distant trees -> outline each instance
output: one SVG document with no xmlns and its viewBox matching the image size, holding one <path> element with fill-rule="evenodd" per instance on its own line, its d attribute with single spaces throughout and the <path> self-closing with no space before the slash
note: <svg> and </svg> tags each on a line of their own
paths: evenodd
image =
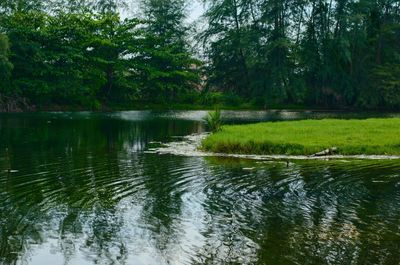
<svg viewBox="0 0 400 265">
<path fill-rule="evenodd" d="M 204 63 L 198 60 L 191 49 L 189 29 L 185 21 L 187 0 L 139 0 L 141 15 L 137 18 L 121 19 L 119 12 L 128 2 L 124 0 L 2 0 L 0 6 L 0 93 L 23 98 L 35 105 L 74 105 L 95 108 L 105 105 L 126 104 L 133 102 L 158 103 L 177 102 L 187 100 L 208 104 L 249 102 L 260 107 L 293 104 L 328 107 L 400 108 L 400 1 L 394 0 L 203 0 L 207 9 L 204 15 L 206 28 L 197 35 L 204 46 Z M 208 85 L 201 95 L 198 91 L 200 79 Z"/>
<path fill-rule="evenodd" d="M 142 73 L 141 80 L 143 84 L 146 84 L 147 89 L 143 91 L 143 96 L 149 101 L 174 101 L 179 94 L 187 92 L 193 88 L 199 77 L 195 66 L 200 64 L 199 60 L 194 59 L 190 52 L 187 37 L 188 28 L 184 25 L 185 11 L 185 0 L 142 0 L 141 3 L 145 21 L 144 38 L 141 43 L 139 56 Z"/>
<path fill-rule="evenodd" d="M 7 86 L 20 96 L 29 99 L 31 103 L 39 106 L 60 105 L 69 105 L 84 106 L 88 108 L 98 108 L 102 104 L 123 104 L 135 101 L 144 101 L 159 102 L 169 100 L 178 100 L 181 95 L 189 91 L 198 78 L 196 71 L 192 70 L 191 65 L 197 63 L 189 52 L 186 40 L 187 29 L 183 25 L 184 11 L 183 2 L 157 1 L 146 3 L 145 16 L 141 19 L 121 19 L 116 8 L 124 3 L 111 0 L 87 1 L 75 1 L 69 0 L 54 2 L 47 2 L 46 6 L 34 5 L 34 1 L 21 0 L 21 5 L 10 4 L 1 6 L 3 13 L 1 17 L 0 30 L 4 35 L 0 39 L 0 63 L 2 68 L 9 64 L 7 54 L 14 67 L 13 71 L 2 71 L 2 75 L 10 74 L 11 81 Z M 7 38 L 11 44 L 11 53 L 8 52 Z"/>
<path fill-rule="evenodd" d="M 400 62 L 400 2 L 392 0 L 303 0 L 299 1 L 283 0 L 206 0 L 208 8 L 205 15 L 208 26 L 202 37 L 206 47 L 207 56 L 210 60 L 209 75 L 210 86 L 227 91 L 231 91 L 249 99 L 265 105 L 298 103 L 325 106 L 400 107 L 400 99 L 393 96 L 398 94 L 398 69 Z"/>
<path fill-rule="evenodd" d="M 126 47 L 119 44 L 131 41 L 135 37 L 134 31 L 137 24 L 133 21 L 120 21 L 117 15 L 74 14 L 62 13 L 51 15 L 41 12 L 30 11 L 22 13 L 15 13 L 7 18 L 7 22 L 3 26 L 12 44 L 12 54 L 10 58 L 14 66 L 12 77 L 12 87 L 24 96 L 30 99 L 32 103 L 40 105 L 57 104 L 75 104 L 95 107 L 99 100 L 105 100 L 114 96 L 126 96 L 125 91 L 129 71 L 126 60 L 121 56 L 128 52 Z M 126 34 L 127 30 L 131 34 Z"/>
</svg>

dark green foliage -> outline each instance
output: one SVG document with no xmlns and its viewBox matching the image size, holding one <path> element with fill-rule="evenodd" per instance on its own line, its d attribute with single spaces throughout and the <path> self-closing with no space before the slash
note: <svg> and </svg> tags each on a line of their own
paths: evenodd
<svg viewBox="0 0 400 265">
<path fill-rule="evenodd" d="M 10 50 L 8 38 L 4 35 L 0 34 L 0 112 L 7 111 L 19 111 L 25 109 L 31 109 L 31 106 L 27 102 L 25 98 L 19 97 L 16 93 L 12 88 L 10 79 L 13 66 L 9 60 L 9 56 Z"/>
<path fill-rule="evenodd" d="M 6 26 L 6 30 L 13 45 L 11 59 L 14 65 L 14 69 L 12 78 L 14 86 L 25 96 L 29 98 L 35 104 L 73 104 L 89 106 L 95 104 L 97 100 L 112 98 L 117 94 L 121 97 L 127 84 L 129 77 L 128 61 L 121 56 L 129 51 L 129 47 L 125 47 L 120 44 L 134 41 L 137 21 L 122 21 L 115 15 L 109 14 L 105 15 L 67 14 L 61 13 L 56 16 L 51 16 L 41 12 L 32 11 L 27 13 L 16 13 L 9 17 Z M 126 34 L 127 30 L 131 34 Z"/>
<path fill-rule="evenodd" d="M 143 11 L 146 24 L 144 31 L 144 38 L 141 43 L 139 56 L 141 71 L 141 81 L 147 88 L 142 95 L 147 101 L 158 102 L 168 102 L 175 101 L 180 95 L 184 94 L 195 87 L 199 80 L 197 66 L 201 63 L 193 58 L 189 51 L 189 46 L 186 40 L 186 33 L 188 29 L 184 27 L 183 19 L 185 18 L 185 13 L 184 8 L 185 4 L 183 0 L 142 0 Z"/>
<path fill-rule="evenodd" d="M 400 64 L 385 64 L 387 65 L 377 66 L 373 71 L 373 85 L 377 91 L 378 99 L 381 101 L 376 104 L 383 103 L 389 107 L 394 108 L 400 108 Z"/>
<path fill-rule="evenodd" d="M 185 21 L 187 0 L 140 0 L 141 18 L 122 19 L 119 13 L 130 2 L 123 0 L 2 0 L 0 4 L 0 93 L 10 98 L 21 98 L 35 106 L 73 106 L 96 109 L 103 105 L 112 106 L 142 104 L 167 104 L 176 103 L 218 105 L 237 107 L 249 104 L 262 108 L 293 105 L 331 107 L 351 107 L 400 109 L 399 89 L 400 55 L 400 12 L 399 1 L 389 0 L 299 0 L 204 0 L 207 8 L 204 15 L 205 29 L 197 35 L 203 44 L 204 62 L 198 61 L 192 49 L 189 34 L 190 30 Z"/>
<path fill-rule="evenodd" d="M 0 37 L 0 67 L 2 67 L 0 86 L 5 86 L 6 78 L 10 80 L 9 86 L 15 96 L 27 98 L 33 105 L 44 106 L 78 106 L 95 109 L 103 104 L 108 105 L 128 104 L 139 101 L 169 101 L 184 98 L 186 93 L 191 93 L 197 89 L 198 74 L 196 65 L 200 63 L 193 58 L 189 51 L 185 38 L 188 29 L 183 27 L 184 10 L 178 2 L 168 8 L 167 13 L 159 12 L 156 1 L 146 6 L 147 17 L 142 20 L 136 19 L 120 19 L 117 9 L 125 2 L 112 0 L 86 1 L 61 1 L 49 2 L 45 5 L 33 5 L 34 1 L 23 0 L 17 4 L 12 2 L 1 5 L 0 9 L 3 13 L 0 18 L 0 31 L 7 35 L 12 46 L 8 62 L 8 51 L 7 38 Z M 13 71 L 8 67 L 9 61 L 14 65 Z M 171 23 L 164 23 L 166 18 Z"/>
<path fill-rule="evenodd" d="M 206 0 L 208 7 L 205 17 L 208 23 L 207 30 L 200 35 L 205 45 L 206 54 L 211 62 L 208 69 L 209 86 L 214 89 L 220 89 L 225 92 L 233 92 L 260 105 L 269 106 L 279 104 L 304 104 L 328 107 L 357 106 L 372 108 L 384 107 L 389 108 L 398 108 L 400 101 L 397 95 L 398 70 L 400 63 L 400 13 L 399 2 L 391 0 L 385 1 L 365 0 L 359 1 L 337 0 L 305 0 L 299 1 L 281 0 Z"/>
<path fill-rule="evenodd" d="M 0 35 L 0 89 L 2 88 L 1 85 L 8 81 L 11 74 L 11 69 L 12 71 L 13 66 L 9 60 L 8 55 L 9 57 L 9 43 L 8 38 L 4 35 Z"/>
</svg>

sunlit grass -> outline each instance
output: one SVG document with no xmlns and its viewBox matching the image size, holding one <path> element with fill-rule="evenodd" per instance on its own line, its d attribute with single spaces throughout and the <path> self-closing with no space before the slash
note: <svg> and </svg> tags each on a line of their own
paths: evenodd
<svg viewBox="0 0 400 265">
<path fill-rule="evenodd" d="M 327 119 L 323 120 L 288 121 L 282 122 L 269 122 L 247 125 L 239 125 L 223 126 L 221 131 L 211 135 L 202 142 L 202 149 L 209 151 L 220 153 L 255 154 L 276 154 L 299 155 L 310 155 L 319 152 L 328 148 L 337 147 L 337 153 L 345 155 L 355 155 L 359 154 L 374 155 L 400 155 L 400 118 L 388 118 L 384 119 L 350 120 Z"/>
</svg>

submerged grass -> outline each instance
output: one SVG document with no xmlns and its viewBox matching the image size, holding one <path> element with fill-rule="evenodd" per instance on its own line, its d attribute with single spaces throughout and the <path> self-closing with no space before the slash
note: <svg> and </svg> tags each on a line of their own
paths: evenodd
<svg viewBox="0 0 400 265">
<path fill-rule="evenodd" d="M 311 155 L 326 149 L 334 147 L 338 148 L 335 153 L 345 155 L 400 155 L 400 118 L 383 118 L 379 119 L 355 120 L 343 120 L 333 119 L 275 122 L 269 122 L 246 125 L 237 125 L 223 126 L 222 130 L 207 137 L 202 143 L 202 149 L 208 151 L 219 153 L 252 154 L 261 154 L 270 155 L 274 154 L 297 155 Z"/>
</svg>

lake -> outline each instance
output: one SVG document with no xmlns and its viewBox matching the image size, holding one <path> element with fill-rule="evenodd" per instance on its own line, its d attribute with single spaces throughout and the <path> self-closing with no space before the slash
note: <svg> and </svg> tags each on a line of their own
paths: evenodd
<svg viewBox="0 0 400 265">
<path fill-rule="evenodd" d="M 187 155 L 159 154 L 148 151 L 164 143 L 178 141 L 184 136 L 204 132 L 203 116 L 207 113 L 200 111 L 130 111 L 110 113 L 56 113 L 0 114 L 0 264 L 58 265 L 127 264 L 274 264 L 400 264 L 400 160 L 263 161 L 218 157 L 203 157 Z M 400 114 L 294 111 L 244 112 L 230 111 L 223 114 L 226 123 L 244 123 L 271 120 L 338 118 L 396 117 Z"/>
</svg>

